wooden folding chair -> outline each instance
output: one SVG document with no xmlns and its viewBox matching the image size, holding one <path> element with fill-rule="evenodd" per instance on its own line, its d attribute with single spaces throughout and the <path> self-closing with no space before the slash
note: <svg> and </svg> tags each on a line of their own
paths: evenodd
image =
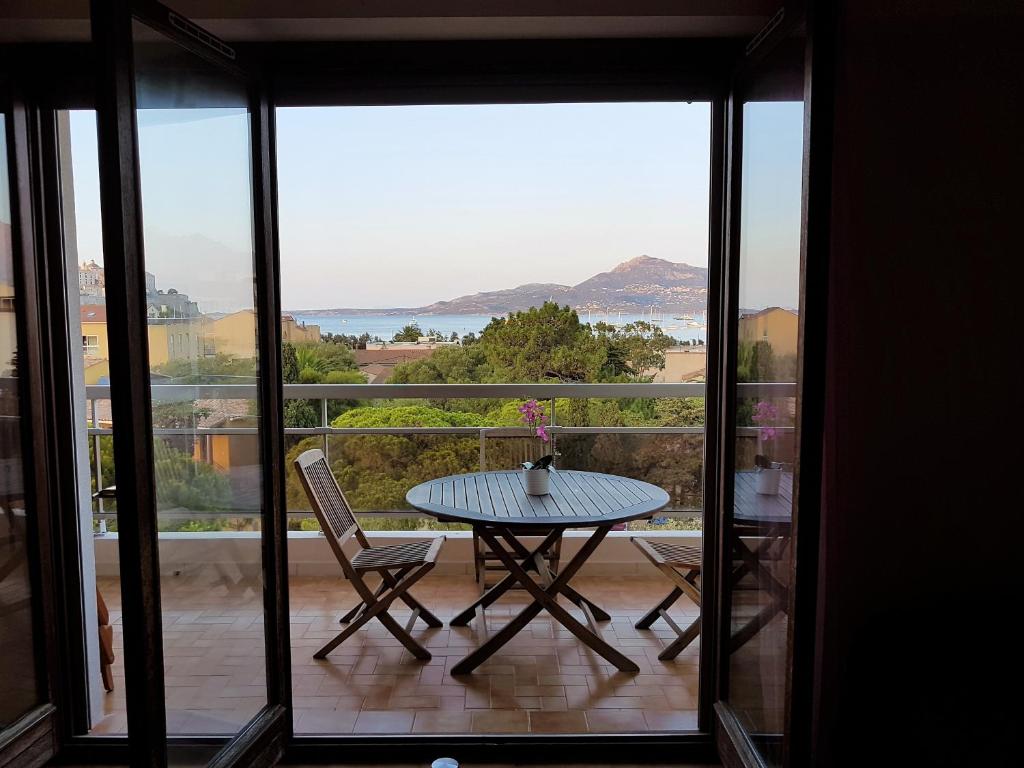
<svg viewBox="0 0 1024 768">
<path fill-rule="evenodd" d="M 351 508 L 334 478 L 322 451 L 314 449 L 303 453 L 295 461 L 295 467 L 321 527 L 345 575 L 362 600 L 339 621 L 349 626 L 314 654 L 314 658 L 322 659 L 369 621 L 376 617 L 417 659 L 428 660 L 432 655 L 409 634 L 418 617 L 431 627 L 442 627 L 442 622 L 414 598 L 407 590 L 434 567 L 437 556 L 444 542 L 444 537 L 418 542 L 373 548 L 357 522 Z M 386 611 L 396 600 L 401 600 L 413 610 L 412 616 L 404 628 Z M 351 558 L 344 552 L 344 545 L 354 538 L 362 548 Z M 363 578 L 370 573 L 378 573 L 382 582 L 372 591 Z"/>
<path fill-rule="evenodd" d="M 676 585 L 668 595 L 635 624 L 636 629 L 648 629 L 660 616 L 675 632 L 678 637 L 659 654 L 659 660 L 667 661 L 673 659 L 699 635 L 701 620 L 699 615 L 685 631 L 668 615 L 668 610 L 684 593 L 699 607 L 701 603 L 701 590 L 697 581 L 701 573 L 702 555 L 700 547 L 668 543 L 655 539 L 632 538 L 631 540 L 652 563 Z"/>
</svg>

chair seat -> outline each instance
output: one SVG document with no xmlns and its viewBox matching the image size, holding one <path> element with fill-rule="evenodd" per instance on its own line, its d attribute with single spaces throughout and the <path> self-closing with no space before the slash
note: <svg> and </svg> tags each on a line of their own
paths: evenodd
<svg viewBox="0 0 1024 768">
<path fill-rule="evenodd" d="M 656 539 L 634 539 L 634 543 L 654 562 L 674 567 L 692 570 L 700 570 L 702 565 L 702 553 L 700 547 L 682 544 L 669 543 Z"/>
<path fill-rule="evenodd" d="M 417 566 L 433 560 L 436 555 L 435 540 L 427 540 L 380 547 L 369 547 L 358 552 L 352 559 L 352 565 L 357 572 L 363 572 L 387 570 Z M 431 552 L 431 548 L 435 548 L 435 552 Z"/>
</svg>

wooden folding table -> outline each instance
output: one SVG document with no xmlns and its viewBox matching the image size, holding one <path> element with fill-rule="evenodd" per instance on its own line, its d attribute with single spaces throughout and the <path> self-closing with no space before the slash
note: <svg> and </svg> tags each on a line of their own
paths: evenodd
<svg viewBox="0 0 1024 768">
<path fill-rule="evenodd" d="M 640 667 L 604 640 L 596 622 L 610 619 L 605 611 L 570 586 L 570 581 L 614 526 L 631 520 L 648 518 L 669 504 L 669 496 L 663 489 L 648 483 L 618 476 L 579 471 L 552 471 L 549 495 L 535 496 L 527 495 L 521 470 L 473 473 L 446 477 L 420 484 L 407 492 L 409 505 L 444 522 L 468 523 L 509 573 L 450 622 L 452 626 L 466 626 L 479 609 L 487 608 L 518 582 L 534 600 L 508 623 L 452 668 L 452 674 L 466 674 L 473 671 L 528 625 L 543 609 L 595 652 L 622 671 L 637 673 Z M 571 528 L 595 528 L 594 532 L 567 564 L 555 573 L 550 570 L 544 556 Z M 562 594 L 583 611 L 587 623 L 580 622 L 556 600 Z M 525 536 L 540 536 L 541 542 L 531 550 L 519 539 Z"/>
</svg>

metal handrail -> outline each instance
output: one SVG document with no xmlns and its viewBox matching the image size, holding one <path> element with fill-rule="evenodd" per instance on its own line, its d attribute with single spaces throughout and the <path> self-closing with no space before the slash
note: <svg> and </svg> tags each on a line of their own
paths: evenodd
<svg viewBox="0 0 1024 768">
<path fill-rule="evenodd" d="M 658 398 L 705 397 L 706 387 L 703 383 L 522 383 L 514 384 L 283 384 L 284 399 L 346 400 L 387 399 L 505 399 L 523 397 L 542 399 L 561 398 Z M 150 386 L 154 401 L 169 402 L 202 399 L 256 399 L 257 384 L 169 384 L 155 383 Z M 796 395 L 796 384 L 792 382 L 756 382 L 737 385 L 743 397 L 787 397 Z M 110 385 L 86 385 L 87 400 L 110 399 Z"/>
</svg>

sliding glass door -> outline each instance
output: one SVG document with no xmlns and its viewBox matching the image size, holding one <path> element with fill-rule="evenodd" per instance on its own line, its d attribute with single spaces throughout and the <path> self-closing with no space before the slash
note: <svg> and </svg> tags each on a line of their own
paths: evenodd
<svg viewBox="0 0 1024 768">
<path fill-rule="evenodd" d="M 26 467 L 32 465 L 26 459 L 23 437 L 26 424 L 24 409 L 24 353 L 19 344 L 19 328 L 23 323 L 23 296 L 17 284 L 16 263 L 12 234 L 13 224 L 7 136 L 10 120 L 7 114 L 0 112 L 0 692 L 0 742 L 5 731 L 45 699 L 37 673 L 42 649 L 37 642 L 33 608 L 33 592 L 30 566 L 35 556 L 30 537 L 36 512 L 27 493 Z"/>
<path fill-rule="evenodd" d="M 146 2 L 93 8 L 96 43 L 107 43 L 109 88 L 98 104 L 106 284 L 106 319 L 120 560 L 128 734 L 135 764 L 182 764 L 212 757 L 217 765 L 245 764 L 286 731 L 287 685 L 281 685 L 287 629 L 280 589 L 281 538 L 279 489 L 279 353 L 269 211 L 268 109 L 254 95 L 253 83 L 231 48 L 160 5 Z"/>
</svg>

